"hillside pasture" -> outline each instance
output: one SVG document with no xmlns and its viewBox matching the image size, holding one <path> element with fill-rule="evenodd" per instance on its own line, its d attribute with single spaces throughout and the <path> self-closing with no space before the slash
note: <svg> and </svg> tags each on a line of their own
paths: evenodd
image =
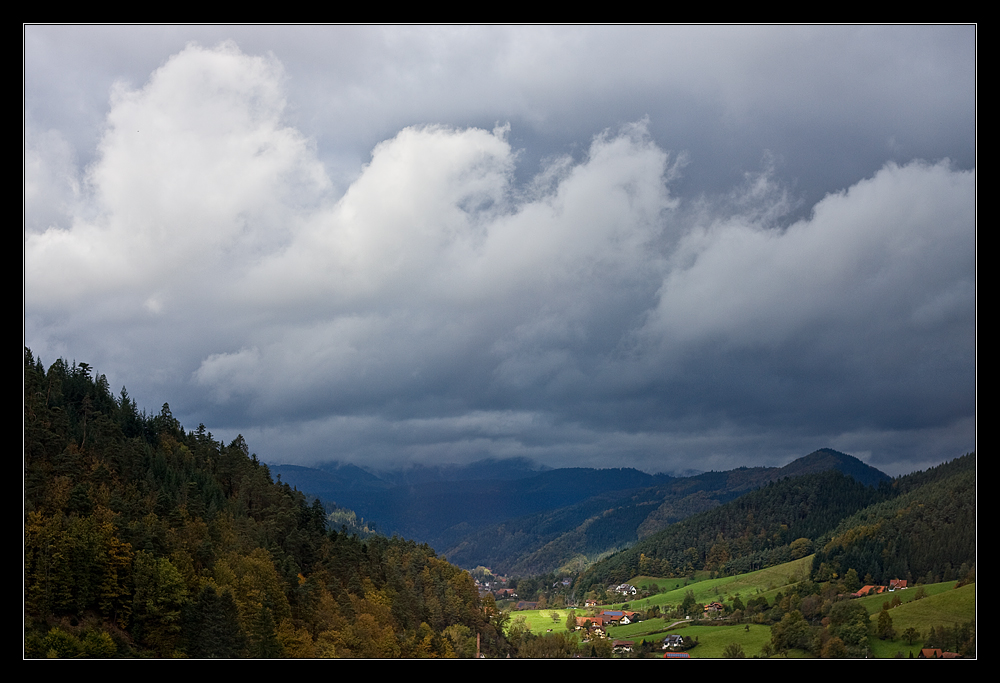
<svg viewBox="0 0 1000 683">
<path fill-rule="evenodd" d="M 863 604 L 870 614 L 878 614 L 884 602 L 890 602 L 895 595 L 899 597 L 904 606 L 914 601 L 919 588 L 912 587 L 905 590 L 898 590 L 892 593 L 886 592 L 857 599 L 859 603 Z M 923 584 L 925 596 L 930 597 L 953 590 L 957 583 L 956 580 L 931 584 Z"/>
<path fill-rule="evenodd" d="M 896 639 L 883 641 L 871 636 L 869 640 L 873 655 L 878 658 L 893 658 L 897 652 L 902 652 L 904 657 L 908 657 L 911 650 L 915 658 L 928 635 L 931 626 L 957 626 L 976 620 L 975 583 L 954 589 L 955 581 L 927 586 L 928 597 L 917 601 L 910 601 L 889 611 L 897 635 Z M 909 627 L 915 628 L 921 634 L 911 647 L 901 635 Z M 877 623 L 878 610 L 871 615 L 872 623 Z M 907 589 L 907 593 L 915 593 L 915 589 Z M 931 592 L 932 586 L 936 590 Z"/>
<path fill-rule="evenodd" d="M 537 635 L 544 635 L 551 630 L 552 633 L 567 632 L 566 621 L 570 609 L 545 609 L 541 610 L 528 610 L 511 612 L 511 622 L 518 618 L 523 616 L 531 632 Z M 554 612 L 559 615 L 558 621 L 554 621 L 550 616 Z M 584 616 L 583 610 L 577 610 L 578 616 Z"/>
<path fill-rule="evenodd" d="M 662 606 L 667 605 L 675 606 L 683 602 L 686 592 L 691 589 L 697 602 L 702 604 L 714 601 L 727 601 L 738 594 L 744 602 L 749 598 L 764 595 L 772 599 L 774 594 L 785 586 L 808 578 L 811 570 L 813 556 L 811 555 L 794 561 L 741 575 L 691 581 L 684 579 L 658 579 L 654 577 L 637 577 L 630 582 L 634 585 L 655 583 L 662 588 L 666 586 L 676 586 L 674 588 L 643 599 L 628 601 L 629 609 L 642 612 L 652 605 Z M 607 609 L 620 609 L 620 607 L 603 607 Z M 621 605 L 627 603 L 615 603 Z"/>
<path fill-rule="evenodd" d="M 714 626 L 688 626 L 672 629 L 668 632 L 697 639 L 698 645 L 688 651 L 692 658 L 722 658 L 724 649 L 733 642 L 741 645 L 748 659 L 760 653 L 762 646 L 771 640 L 770 627 L 752 624 L 747 631 L 746 625 Z M 662 632 L 642 638 L 629 638 L 637 641 L 642 640 L 653 641 L 660 645 L 667 632 Z M 617 639 L 625 637 L 616 629 L 613 637 Z"/>
</svg>

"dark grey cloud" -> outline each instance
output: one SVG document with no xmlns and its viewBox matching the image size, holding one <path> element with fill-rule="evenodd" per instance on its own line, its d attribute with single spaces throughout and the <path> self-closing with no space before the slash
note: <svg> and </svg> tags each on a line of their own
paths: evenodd
<svg viewBox="0 0 1000 683">
<path fill-rule="evenodd" d="M 341 459 L 367 464 L 525 456 L 553 465 L 632 465 L 649 470 L 703 469 L 755 462 L 775 465 L 824 445 L 851 452 L 894 474 L 958 455 L 975 443 L 975 30 L 961 27 L 308 27 L 27 27 L 25 31 L 25 342 L 48 363 L 59 355 L 89 362 L 151 407 L 169 399 L 176 415 L 228 436 L 242 431 L 265 461 L 290 462 Z"/>
</svg>

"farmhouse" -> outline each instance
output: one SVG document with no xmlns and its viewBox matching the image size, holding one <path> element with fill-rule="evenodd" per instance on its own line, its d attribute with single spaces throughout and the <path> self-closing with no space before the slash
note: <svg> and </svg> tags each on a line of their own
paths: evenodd
<svg viewBox="0 0 1000 683">
<path fill-rule="evenodd" d="M 713 615 L 724 611 L 724 606 L 718 601 L 707 604 L 704 609 L 705 614 L 709 615 Z"/>
<path fill-rule="evenodd" d="M 851 594 L 852 597 L 863 597 L 863 596 L 879 594 L 886 590 L 886 586 L 880 586 L 866 585 L 856 592 Z"/>
<path fill-rule="evenodd" d="M 683 640 L 682 636 L 675 634 L 668 634 L 664 639 L 662 645 L 662 649 L 665 649 L 677 647 L 681 647 L 683 644 Z"/>
<path fill-rule="evenodd" d="M 613 648 L 615 652 L 631 652 L 634 645 L 634 641 L 628 640 L 615 640 L 613 643 Z"/>
<path fill-rule="evenodd" d="M 627 625 L 639 621 L 638 613 L 633 611 L 620 611 L 604 610 L 600 615 L 614 625 Z"/>
<path fill-rule="evenodd" d="M 601 632 L 609 625 L 612 624 L 606 618 L 598 616 L 593 617 L 576 617 L 576 622 L 577 628 L 587 628 L 587 624 L 590 624 L 589 628 L 594 631 Z"/>
</svg>

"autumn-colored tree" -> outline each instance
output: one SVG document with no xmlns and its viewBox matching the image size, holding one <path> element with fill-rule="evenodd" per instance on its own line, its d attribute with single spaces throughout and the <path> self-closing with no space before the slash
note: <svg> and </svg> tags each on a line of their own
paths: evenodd
<svg viewBox="0 0 1000 683">
<path fill-rule="evenodd" d="M 848 653 L 843 641 L 838 637 L 832 637 L 827 640 L 822 649 L 821 656 L 824 658 L 844 658 L 848 657 Z"/>
</svg>

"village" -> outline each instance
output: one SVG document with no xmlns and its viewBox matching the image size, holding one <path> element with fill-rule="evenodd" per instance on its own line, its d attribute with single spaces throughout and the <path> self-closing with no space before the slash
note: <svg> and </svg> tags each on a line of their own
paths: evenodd
<svg viewBox="0 0 1000 683">
<path fill-rule="evenodd" d="M 477 581 L 482 597 L 488 595 L 511 614 L 511 628 L 515 636 L 525 630 L 539 636 L 559 633 L 576 636 L 584 649 L 590 644 L 595 652 L 614 657 L 659 656 L 666 658 L 689 658 L 693 656 L 709 656 L 718 649 L 709 633 L 736 640 L 738 635 L 751 644 L 758 644 L 764 654 L 778 652 L 771 647 L 771 630 L 767 623 L 767 609 L 780 610 L 782 600 L 787 601 L 779 587 L 761 591 L 762 586 L 751 589 L 758 592 L 757 597 L 741 597 L 741 592 L 718 599 L 699 601 L 706 591 L 712 591 L 721 581 L 738 587 L 740 578 L 670 581 L 636 577 L 635 582 L 608 586 L 602 595 L 606 603 L 594 597 L 585 598 L 579 606 L 566 594 L 572 583 L 566 578 L 555 581 L 534 600 L 522 600 L 508 577 L 490 575 L 487 580 Z M 878 621 L 882 613 L 933 595 L 950 597 L 942 591 L 956 584 L 912 587 L 907 579 L 892 579 L 884 585 L 867 584 L 855 591 L 836 595 L 839 601 L 857 601 L 871 611 L 872 627 L 878 635 Z M 910 647 L 909 657 L 921 659 L 941 659 L 962 658 L 960 653 L 941 647 Z M 738 643 L 730 643 L 727 657 L 744 651 Z M 797 582 L 789 581 L 785 588 L 786 597 L 792 593 L 788 589 Z M 912 646 L 914 628 L 908 629 Z"/>
</svg>

